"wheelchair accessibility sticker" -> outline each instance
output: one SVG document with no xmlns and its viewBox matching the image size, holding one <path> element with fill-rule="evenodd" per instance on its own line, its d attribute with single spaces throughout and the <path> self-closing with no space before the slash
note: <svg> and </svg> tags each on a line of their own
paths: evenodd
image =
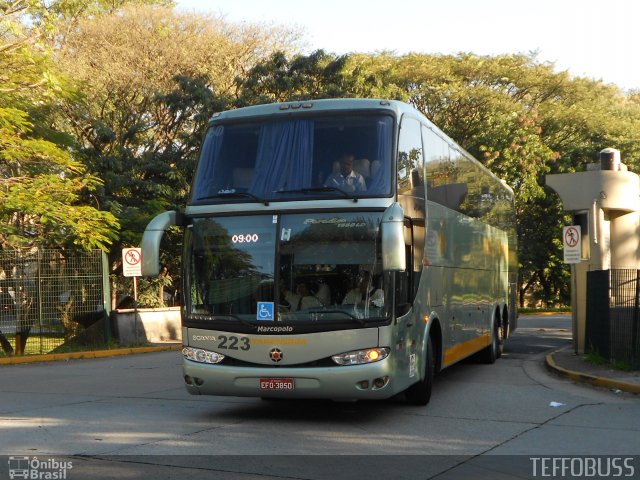
<svg viewBox="0 0 640 480">
<path fill-rule="evenodd" d="M 274 321 L 274 302 L 257 302 L 257 312 L 256 319 L 260 321 Z"/>
</svg>

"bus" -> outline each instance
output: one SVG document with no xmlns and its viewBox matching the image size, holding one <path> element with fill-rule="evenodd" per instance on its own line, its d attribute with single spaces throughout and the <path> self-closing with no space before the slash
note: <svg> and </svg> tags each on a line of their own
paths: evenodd
<svg viewBox="0 0 640 480">
<path fill-rule="evenodd" d="M 253 106 L 214 114 L 202 144 L 188 204 L 183 210 L 163 212 L 150 222 L 142 239 L 142 275 L 158 275 L 161 240 L 166 229 L 177 225 L 184 229 L 182 284 L 182 330 L 184 383 L 190 394 L 347 400 L 388 398 L 403 392 L 409 404 L 426 405 L 430 399 L 434 374 L 472 355 L 491 364 L 501 355 L 503 342 L 516 327 L 516 293 L 517 265 L 513 191 L 414 108 L 400 101 L 369 99 L 329 99 Z"/>
</svg>

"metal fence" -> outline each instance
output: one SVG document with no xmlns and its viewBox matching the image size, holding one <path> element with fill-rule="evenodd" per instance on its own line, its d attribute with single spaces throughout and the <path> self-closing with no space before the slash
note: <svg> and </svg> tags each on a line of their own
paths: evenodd
<svg viewBox="0 0 640 480">
<path fill-rule="evenodd" d="M 587 273 L 587 308 L 585 342 L 585 351 L 597 353 L 611 361 L 624 363 L 635 369 L 640 369 L 640 340 L 638 334 L 640 323 L 640 270 L 618 269 L 593 271 Z"/>
<path fill-rule="evenodd" d="M 50 353 L 75 349 L 85 346 L 89 348 L 107 343 L 109 339 L 107 316 L 109 308 L 109 290 L 106 257 L 100 250 L 75 253 L 50 249 L 35 249 L 27 252 L 9 251 L 0 251 L 0 356 Z"/>
</svg>

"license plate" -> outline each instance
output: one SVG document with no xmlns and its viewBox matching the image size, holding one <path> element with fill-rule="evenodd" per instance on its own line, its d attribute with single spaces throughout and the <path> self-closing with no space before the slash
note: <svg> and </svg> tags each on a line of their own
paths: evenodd
<svg viewBox="0 0 640 480">
<path fill-rule="evenodd" d="M 265 390 L 294 390 L 294 378 L 260 378 L 260 389 Z"/>
</svg>

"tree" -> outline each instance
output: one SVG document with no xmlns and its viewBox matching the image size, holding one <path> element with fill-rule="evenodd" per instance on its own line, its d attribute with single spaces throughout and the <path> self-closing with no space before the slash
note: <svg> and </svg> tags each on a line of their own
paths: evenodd
<svg viewBox="0 0 640 480">
<path fill-rule="evenodd" d="M 384 81 L 385 76 L 371 71 L 365 57 L 361 57 L 359 62 L 354 62 L 349 55 L 339 56 L 327 53 L 323 50 L 317 50 L 308 55 L 296 55 L 288 58 L 285 52 L 280 51 L 273 54 L 266 60 L 258 64 L 248 72 L 246 76 L 237 78 L 239 94 L 236 106 L 243 106 L 264 103 L 327 98 L 354 97 L 368 97 L 401 98 L 401 92 L 390 83 Z"/>
<path fill-rule="evenodd" d="M 106 248 L 115 237 L 116 222 L 112 215 L 79 202 L 85 192 L 96 188 L 100 183 L 96 177 L 85 174 L 82 164 L 72 159 L 69 154 L 52 143 L 42 139 L 30 138 L 32 130 L 25 113 L 13 108 L 0 108 L 0 199 L 0 240 L 3 249 L 38 246 L 59 247 Z"/>
<path fill-rule="evenodd" d="M 113 241 L 118 225 L 114 216 L 82 202 L 101 183 L 98 178 L 87 173 L 85 167 L 68 152 L 68 138 L 48 126 L 49 106 L 55 97 L 64 93 L 64 82 L 57 74 L 50 61 L 50 51 L 42 46 L 46 26 L 43 20 L 49 15 L 45 4 L 34 0 L 9 0 L 0 4 L 0 118 L 0 246 L 3 250 L 39 247 L 52 247 L 80 249 L 105 248 Z M 16 324 L 16 337 L 21 339 L 15 350 L 23 351 L 34 319 L 31 307 L 33 298 L 28 288 L 23 291 L 21 319 Z M 7 354 L 13 353 L 13 348 L 0 331 L 0 344 Z M 14 272 L 2 264 L 3 275 L 9 278 Z M 3 294 L 8 295 L 8 290 L 3 289 Z"/>
<path fill-rule="evenodd" d="M 284 29 L 229 25 L 218 17 L 178 14 L 170 9 L 151 6 L 125 6 L 113 14 L 75 19 L 72 28 L 67 28 L 56 55 L 59 67 L 75 78 L 78 94 L 58 104 L 63 115 L 57 120 L 76 140 L 76 149 L 91 172 L 104 181 L 96 196 L 98 203 L 118 218 L 122 225 L 119 241 L 110 252 L 112 270 L 115 274 L 120 267 L 120 248 L 139 244 L 147 222 L 160 211 L 185 205 L 202 137 L 211 114 L 227 107 L 236 93 L 235 78 L 248 70 L 256 61 L 272 51 L 271 45 L 279 48 L 295 43 L 295 34 Z M 173 259 L 179 258 L 179 247 L 174 245 Z M 170 265 L 172 271 L 178 271 L 178 265 Z"/>
<path fill-rule="evenodd" d="M 50 140 L 61 139 L 45 128 L 35 128 L 32 118 L 42 119 L 46 111 L 46 103 L 55 97 L 60 86 L 49 60 L 48 51 L 37 48 L 36 41 L 40 36 L 39 32 L 30 29 L 21 22 L 21 16 L 28 14 L 38 3 L 15 0 L 2 5 L 0 22 L 0 90 L 4 93 L 0 99 L 0 244 L 4 249 L 38 246 L 89 248 L 105 248 L 114 239 L 117 223 L 112 215 L 82 204 L 82 198 L 99 185 L 99 179 L 87 174 L 82 164 L 72 157 L 64 147 Z"/>
</svg>

